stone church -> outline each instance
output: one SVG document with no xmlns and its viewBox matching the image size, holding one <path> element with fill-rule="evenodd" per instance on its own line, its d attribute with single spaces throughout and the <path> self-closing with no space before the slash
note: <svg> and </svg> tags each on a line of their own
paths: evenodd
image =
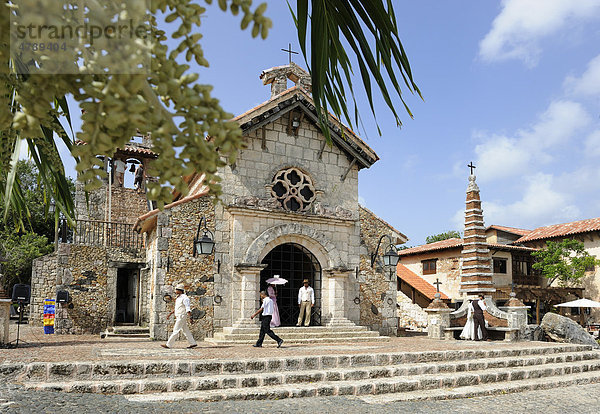
<svg viewBox="0 0 600 414">
<path fill-rule="evenodd" d="M 237 333 L 256 332 L 256 322 L 248 318 L 259 306 L 259 291 L 266 289 L 266 279 L 278 275 L 289 282 L 278 287 L 277 300 L 283 326 L 294 326 L 298 315 L 297 292 L 306 278 L 316 292 L 311 324 L 349 332 L 370 330 L 385 335 L 395 335 L 397 330 L 396 271 L 383 265 L 382 254 L 393 246 L 407 242 L 407 237 L 358 203 L 359 171 L 372 166 L 380 158 L 361 138 L 331 115 L 329 121 L 332 143 L 328 144 L 319 127 L 310 91 L 310 77 L 306 71 L 292 63 L 263 71 L 260 77 L 264 85 L 270 85 L 271 95 L 267 101 L 235 118 L 243 131 L 245 144 L 234 165 L 221 168 L 222 194 L 218 204 L 208 195 L 200 172 L 186 178 L 190 189 L 189 195 L 174 194 L 173 202 L 160 211 L 146 200 L 143 189 L 137 191 L 124 185 L 106 183 L 105 187 L 90 194 L 88 201 L 79 187 L 76 195 L 77 223 L 74 229 L 63 229 L 55 252 L 35 261 L 32 276 L 32 321 L 41 323 L 43 299 L 56 297 L 58 291 L 69 291 L 70 303 L 58 306 L 56 325 L 58 333 L 104 332 L 120 325 L 147 327 L 152 338 L 165 339 L 173 321 L 165 319 L 173 304 L 175 284 L 183 282 L 192 302 L 195 336 L 223 340 Z M 156 156 L 146 136 L 141 142 L 133 141 L 114 155 L 131 166 L 148 165 Z M 215 241 L 214 249 L 209 255 L 196 251 L 194 241 L 205 236 Z M 385 234 L 389 242 L 376 247 Z"/>
</svg>

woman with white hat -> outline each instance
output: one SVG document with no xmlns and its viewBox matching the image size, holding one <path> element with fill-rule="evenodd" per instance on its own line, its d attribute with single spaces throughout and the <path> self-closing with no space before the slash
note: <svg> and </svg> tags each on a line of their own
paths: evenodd
<svg viewBox="0 0 600 414">
<path fill-rule="evenodd" d="M 180 332 L 184 333 L 189 343 L 188 348 L 193 348 L 197 346 L 197 344 L 188 326 L 187 321 L 188 317 L 191 317 L 190 299 L 184 292 L 184 287 L 183 283 L 179 283 L 175 288 L 177 297 L 175 304 L 174 310 L 167 315 L 168 320 L 174 312 L 176 320 L 172 335 L 169 338 L 166 344 L 161 344 L 162 347 L 171 349 Z"/>
</svg>

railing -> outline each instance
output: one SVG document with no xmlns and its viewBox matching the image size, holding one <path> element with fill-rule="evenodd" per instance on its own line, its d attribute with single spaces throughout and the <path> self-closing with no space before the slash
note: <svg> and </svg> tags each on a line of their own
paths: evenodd
<svg viewBox="0 0 600 414">
<path fill-rule="evenodd" d="M 100 246 L 129 248 L 141 250 L 144 246 L 144 239 L 142 235 L 134 231 L 133 224 L 90 220 L 76 220 L 73 228 L 68 226 L 67 220 L 62 219 L 59 226 L 59 231 L 58 240 L 63 243 L 80 244 Z"/>
</svg>

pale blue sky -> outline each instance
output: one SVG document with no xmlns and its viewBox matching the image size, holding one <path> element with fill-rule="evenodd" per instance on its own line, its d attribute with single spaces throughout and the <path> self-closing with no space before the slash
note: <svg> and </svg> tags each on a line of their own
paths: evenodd
<svg viewBox="0 0 600 414">
<path fill-rule="evenodd" d="M 382 159 L 372 167 L 359 173 L 359 195 L 362 203 L 409 237 L 408 245 L 422 244 L 426 236 L 452 229 L 461 230 L 469 161 L 475 162 L 486 223 L 527 228 L 600 216 L 600 24 L 600 2 L 596 0 L 517 0 L 495 1 L 468 0 L 440 1 L 427 0 L 411 1 L 394 1 L 402 41 L 410 59 L 415 79 L 425 98 L 406 97 L 416 119 L 412 120 L 398 106 L 404 125 L 400 130 L 379 98 L 377 105 L 378 120 L 384 136 L 379 138 L 366 100 L 359 101 L 364 125 L 358 132 Z M 295 29 L 285 0 L 270 0 L 266 14 L 273 19 L 274 26 L 267 40 L 252 39 L 248 31 L 239 31 L 239 18 L 223 13 L 215 6 L 209 7 L 202 29 L 205 56 L 211 64 L 210 69 L 198 68 L 201 82 L 215 85 L 213 93 L 231 114 L 239 114 L 269 98 L 269 86 L 263 86 L 258 77 L 263 69 L 287 63 L 287 55 L 279 50 L 289 43 L 298 51 Z M 304 67 L 303 58 L 296 56 L 295 62 Z"/>
</svg>

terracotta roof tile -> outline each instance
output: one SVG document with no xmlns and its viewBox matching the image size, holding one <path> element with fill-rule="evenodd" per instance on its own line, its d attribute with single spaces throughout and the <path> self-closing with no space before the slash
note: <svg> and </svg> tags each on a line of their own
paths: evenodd
<svg viewBox="0 0 600 414">
<path fill-rule="evenodd" d="M 600 216 L 599 218 L 595 218 L 547 226 L 537 228 L 514 242 L 517 243 L 521 243 L 529 241 L 559 237 L 567 236 L 577 234 L 594 231 L 600 231 Z"/>
<path fill-rule="evenodd" d="M 407 256 L 455 248 L 462 248 L 464 239 L 452 238 L 432 243 L 401 250 L 398 252 L 399 256 Z M 493 249 L 521 251 L 535 251 L 539 249 L 522 246 L 519 246 L 495 243 L 487 243 L 488 247 Z"/>
<path fill-rule="evenodd" d="M 511 227 L 495 225 L 491 225 L 485 230 L 493 229 L 500 230 L 506 232 L 523 236 L 529 234 L 532 230 L 523 229 Z"/>
<path fill-rule="evenodd" d="M 464 240 L 457 238 L 451 238 L 445 240 L 414 247 L 408 249 L 400 250 L 398 253 L 400 256 L 409 255 L 432 251 L 441 250 L 452 248 L 461 247 Z"/>
<path fill-rule="evenodd" d="M 435 287 L 424 279 L 416 274 L 410 270 L 405 266 L 401 264 L 397 264 L 397 273 L 398 277 L 421 293 L 429 299 L 433 300 L 437 291 Z M 450 299 L 447 295 L 440 291 L 441 299 Z"/>
</svg>

